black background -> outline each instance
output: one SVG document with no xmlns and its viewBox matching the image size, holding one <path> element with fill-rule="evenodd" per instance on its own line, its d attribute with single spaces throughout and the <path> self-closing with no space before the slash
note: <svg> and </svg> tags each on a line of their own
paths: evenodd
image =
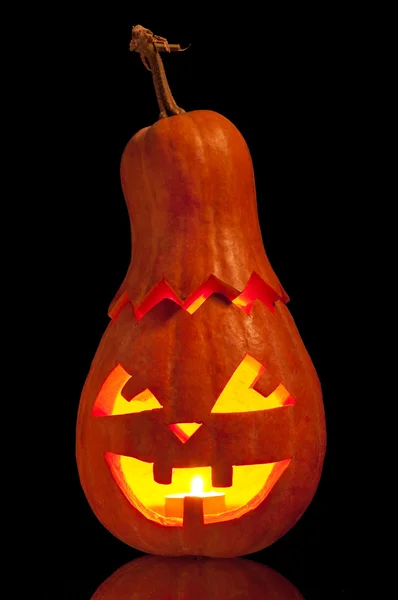
<svg viewBox="0 0 398 600">
<path fill-rule="evenodd" d="M 349 370 L 353 362 L 350 300 L 358 250 L 350 229 L 357 222 L 361 195 L 357 185 L 365 170 L 357 156 L 364 134 L 361 127 L 366 111 L 362 97 L 363 74 L 370 58 L 358 48 L 355 18 L 337 12 L 284 8 L 238 9 L 218 16 L 209 8 L 187 5 L 165 9 L 96 7 L 92 12 L 66 9 L 58 15 L 42 54 L 46 93 L 32 88 L 46 121 L 46 177 L 50 202 L 45 204 L 46 218 L 53 224 L 44 243 L 45 270 L 50 280 L 51 296 L 44 301 L 51 316 L 49 342 L 46 351 L 49 375 L 58 398 L 47 398 L 56 409 L 56 427 L 49 425 L 44 436 L 53 437 L 57 450 L 56 464 L 45 450 L 50 472 L 42 498 L 50 577 L 53 587 L 49 597 L 71 600 L 88 600 L 96 588 L 116 569 L 141 554 L 113 537 L 95 518 L 81 490 L 75 460 L 75 426 L 80 394 L 97 347 L 108 322 L 107 309 L 125 274 L 131 256 L 128 216 L 120 185 L 119 164 L 126 143 L 135 132 L 157 120 L 158 109 L 150 75 L 136 53 L 128 52 L 132 26 L 139 23 L 189 50 L 181 54 L 163 55 L 169 82 L 178 104 L 187 110 L 208 109 L 220 112 L 234 123 L 246 139 L 254 162 L 259 216 L 264 245 L 272 265 L 292 301 L 288 305 L 317 370 L 323 388 L 328 434 L 328 447 L 321 481 L 313 502 L 296 526 L 274 545 L 249 557 L 274 568 L 297 586 L 307 600 L 356 598 L 351 558 L 357 551 L 352 522 L 353 490 L 346 456 L 351 451 L 353 407 Z M 58 502 L 49 499 L 56 489 Z"/>
</svg>

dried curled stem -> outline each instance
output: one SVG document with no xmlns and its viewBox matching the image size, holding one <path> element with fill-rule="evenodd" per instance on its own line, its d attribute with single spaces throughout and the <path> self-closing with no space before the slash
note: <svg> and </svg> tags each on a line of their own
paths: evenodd
<svg viewBox="0 0 398 600">
<path fill-rule="evenodd" d="M 129 47 L 131 51 L 138 52 L 144 65 L 152 74 L 153 81 L 160 111 L 160 118 L 182 114 L 186 112 L 177 105 L 172 95 L 167 79 L 162 60 L 159 54 L 160 50 L 168 52 L 185 50 L 177 44 L 169 44 L 165 38 L 155 35 L 149 30 L 139 25 L 132 27 L 132 36 Z"/>
</svg>

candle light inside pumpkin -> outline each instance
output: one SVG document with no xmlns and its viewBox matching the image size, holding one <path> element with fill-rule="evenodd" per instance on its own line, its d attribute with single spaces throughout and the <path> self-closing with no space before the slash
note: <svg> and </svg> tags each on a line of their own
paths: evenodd
<svg viewBox="0 0 398 600">
<path fill-rule="evenodd" d="M 212 491 L 208 492 L 203 492 L 203 481 L 200 476 L 196 476 L 192 479 L 191 486 L 191 492 L 176 494 L 165 495 L 165 515 L 169 517 L 178 517 L 183 518 L 184 504 L 184 497 L 194 497 L 202 499 L 203 507 L 203 515 L 214 514 L 225 512 L 226 508 L 225 503 L 225 493 Z"/>
</svg>

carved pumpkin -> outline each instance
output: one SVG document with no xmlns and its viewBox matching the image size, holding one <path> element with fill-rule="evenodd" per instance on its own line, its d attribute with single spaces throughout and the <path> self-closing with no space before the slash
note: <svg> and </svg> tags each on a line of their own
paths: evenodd
<svg viewBox="0 0 398 600">
<path fill-rule="evenodd" d="M 145 556 L 128 563 L 120 568 L 101 584 L 90 600 L 146 600 L 150 598 L 161 600 L 207 600 L 229 600 L 303 600 L 303 596 L 287 579 L 269 567 L 262 565 L 250 560 L 237 558 L 228 560 L 183 558 L 169 558 L 150 556 Z"/>
<path fill-rule="evenodd" d="M 173 114 L 138 132 L 126 145 L 121 162 L 121 181 L 131 221 L 132 260 L 124 281 L 109 310 L 111 321 L 99 345 L 82 393 L 77 422 L 77 461 L 81 483 L 91 507 L 103 525 L 124 542 L 145 552 L 164 555 L 204 555 L 214 557 L 231 557 L 251 553 L 272 544 L 294 525 L 311 501 L 319 482 L 325 450 L 325 423 L 320 385 L 314 368 L 287 307 L 288 298 L 265 255 L 258 218 L 252 162 L 247 145 L 233 123 L 213 111 L 195 111 L 185 114 L 170 100 Z M 160 58 L 153 42 L 149 56 L 155 81 Z M 194 489 L 191 483 L 199 477 L 204 491 Z"/>
</svg>

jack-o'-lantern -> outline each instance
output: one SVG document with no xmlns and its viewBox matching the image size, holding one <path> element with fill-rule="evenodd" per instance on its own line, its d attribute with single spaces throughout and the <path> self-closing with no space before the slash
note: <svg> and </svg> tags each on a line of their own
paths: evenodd
<svg viewBox="0 0 398 600">
<path fill-rule="evenodd" d="M 296 587 L 280 574 L 271 568 L 246 559 L 238 558 L 221 560 L 210 558 L 197 559 L 190 557 L 173 558 L 150 556 L 144 556 L 122 566 L 98 587 L 90 600 L 147 600 L 151 598 L 159 600 L 250 600 L 303 600 L 303 597 Z"/>
<path fill-rule="evenodd" d="M 183 112 L 170 95 L 159 53 L 160 40 L 139 26 L 133 29 L 133 44 L 150 64 L 162 116 L 154 125 L 138 132 L 127 144 L 121 159 L 121 181 L 130 217 L 132 236 L 132 259 L 125 279 L 109 310 L 110 321 L 97 350 L 81 396 L 78 416 L 76 450 L 80 481 L 92 509 L 104 526 L 126 543 L 146 552 L 168 556 L 195 555 L 230 557 L 251 553 L 271 544 L 292 527 L 310 503 L 319 483 L 325 450 L 325 425 L 321 390 L 317 374 L 286 305 L 288 298 L 265 254 L 258 218 L 252 160 L 243 137 L 229 120 L 212 111 Z"/>
</svg>

